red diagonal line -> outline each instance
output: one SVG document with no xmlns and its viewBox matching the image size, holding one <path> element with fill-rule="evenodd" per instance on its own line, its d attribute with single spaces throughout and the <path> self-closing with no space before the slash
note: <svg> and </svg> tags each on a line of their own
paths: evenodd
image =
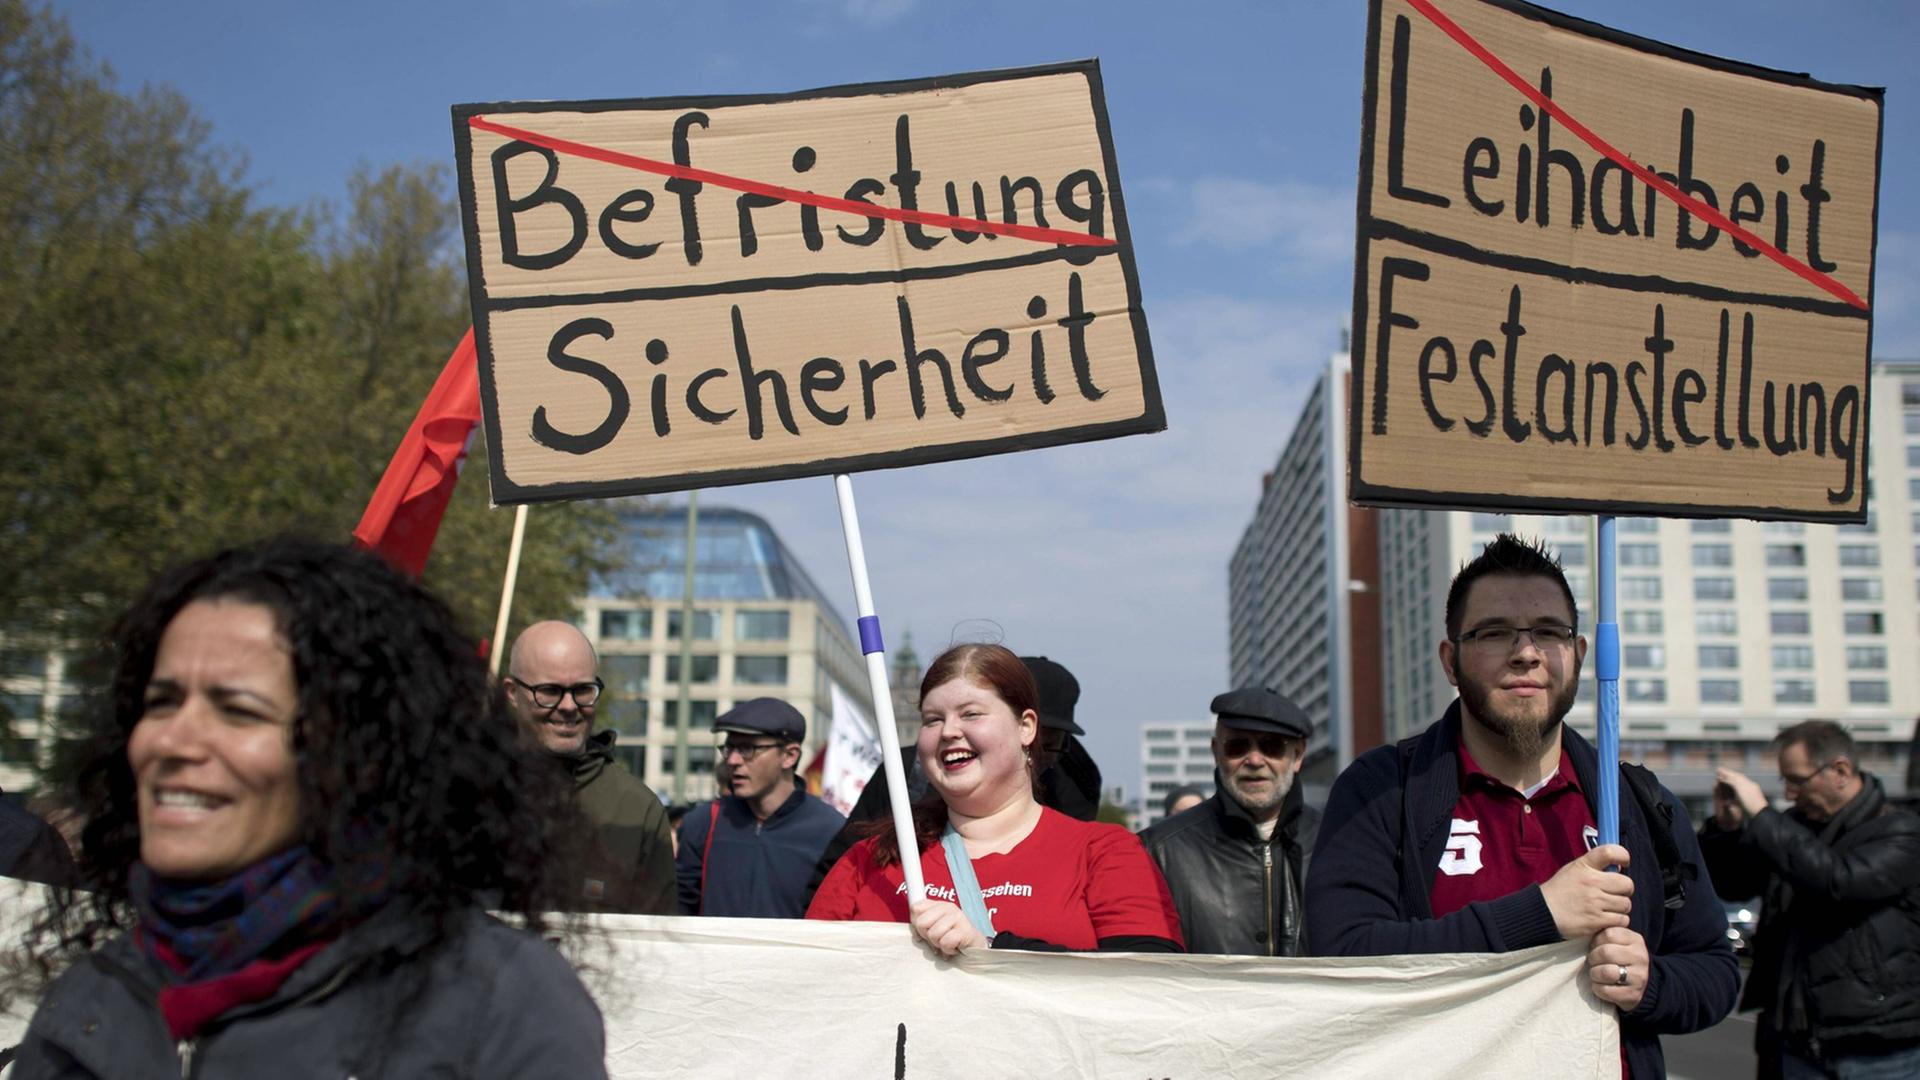
<svg viewBox="0 0 1920 1080">
<path fill-rule="evenodd" d="M 1072 246 L 1109 247 L 1117 245 L 1115 239 L 1041 227 L 987 221 L 873 204 L 760 182 L 702 169 L 632 155 L 493 122 L 477 115 L 469 119 L 470 126 L 554 151 L 668 177 L 692 180 L 732 190 L 775 197 L 791 202 L 867 217 L 915 223 L 974 233 L 987 233 Z"/>
<path fill-rule="evenodd" d="M 1852 306 L 1870 312 L 1869 305 L 1842 283 L 1785 253 L 1735 223 L 1713 207 L 1681 191 L 1677 187 L 1636 162 L 1592 132 L 1436 8 L 1430 0 L 1410 0 L 1406 2 L 1522 94 L 1597 151 L 1612 160 L 1692 214 L 1765 254 L 1769 259 Z"/>
</svg>

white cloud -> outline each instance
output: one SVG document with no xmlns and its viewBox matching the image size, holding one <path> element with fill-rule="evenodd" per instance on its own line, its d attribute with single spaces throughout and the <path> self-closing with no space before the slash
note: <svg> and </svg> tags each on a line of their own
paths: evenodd
<svg viewBox="0 0 1920 1080">
<path fill-rule="evenodd" d="M 1176 234 L 1181 244 L 1206 244 L 1229 250 L 1265 249 L 1282 259 L 1320 263 L 1350 263 L 1354 247 L 1354 195 L 1351 188 L 1335 189 L 1288 181 L 1268 182 L 1232 177 L 1204 176 L 1182 186 L 1188 215 Z"/>
</svg>

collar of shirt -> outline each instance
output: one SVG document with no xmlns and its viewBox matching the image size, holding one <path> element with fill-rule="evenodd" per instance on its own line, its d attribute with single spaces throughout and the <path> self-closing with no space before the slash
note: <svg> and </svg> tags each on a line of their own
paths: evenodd
<svg viewBox="0 0 1920 1080">
<path fill-rule="evenodd" d="M 1484 770 L 1476 761 L 1462 738 L 1458 747 L 1461 774 L 1460 783 L 1463 794 L 1471 785 L 1511 794 L 1525 801 L 1530 801 L 1555 792 L 1564 787 L 1583 794 L 1571 761 L 1563 746 L 1556 768 L 1534 792 L 1527 794 L 1513 788 Z"/>
</svg>

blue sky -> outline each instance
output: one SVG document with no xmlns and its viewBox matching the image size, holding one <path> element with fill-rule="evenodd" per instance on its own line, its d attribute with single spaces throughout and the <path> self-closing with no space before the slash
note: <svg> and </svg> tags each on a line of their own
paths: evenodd
<svg viewBox="0 0 1920 1080">
<path fill-rule="evenodd" d="M 877 605 L 891 642 L 909 627 L 924 658 L 954 639 L 992 636 L 1065 662 L 1083 681 L 1081 718 L 1110 782 L 1137 790 L 1137 728 L 1142 722 L 1205 717 L 1208 698 L 1226 687 L 1226 563 L 1316 371 L 1339 346 L 1351 296 L 1353 214 L 1366 12 L 1363 2 L 1178 3 L 843 0 L 497 3 L 92 1 L 55 3 L 83 45 L 113 67 L 125 89 L 151 82 L 177 87 L 211 123 L 215 141 L 241 155 L 262 200 L 291 206 L 341 198 L 353 169 L 402 161 L 452 162 L 449 105 L 468 101 L 629 97 L 779 91 L 1099 57 L 1169 428 L 1158 435 L 861 475 L 855 481 Z M 1678 45 L 1838 82 L 1887 87 L 1875 331 L 1877 357 L 1920 356 L 1920 203 L 1914 179 L 1920 160 L 1919 8 L 1902 3 L 1561 1 L 1558 9 Z M 702 500 L 764 513 L 849 613 L 853 608 L 830 479 L 821 478 L 710 491 Z"/>
</svg>

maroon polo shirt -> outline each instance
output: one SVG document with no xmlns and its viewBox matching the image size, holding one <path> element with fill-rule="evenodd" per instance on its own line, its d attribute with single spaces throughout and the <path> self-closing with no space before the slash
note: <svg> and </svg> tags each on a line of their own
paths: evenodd
<svg viewBox="0 0 1920 1080">
<path fill-rule="evenodd" d="M 1434 918 L 1442 917 L 1477 901 L 1493 900 L 1550 879 L 1561 867 L 1587 851 L 1597 840 L 1594 817 L 1563 748 L 1557 769 L 1530 798 L 1494 778 L 1477 764 L 1462 741 L 1458 747 L 1460 763 L 1460 796 L 1452 812 L 1448 841 L 1433 880 L 1431 900 Z"/>
</svg>

